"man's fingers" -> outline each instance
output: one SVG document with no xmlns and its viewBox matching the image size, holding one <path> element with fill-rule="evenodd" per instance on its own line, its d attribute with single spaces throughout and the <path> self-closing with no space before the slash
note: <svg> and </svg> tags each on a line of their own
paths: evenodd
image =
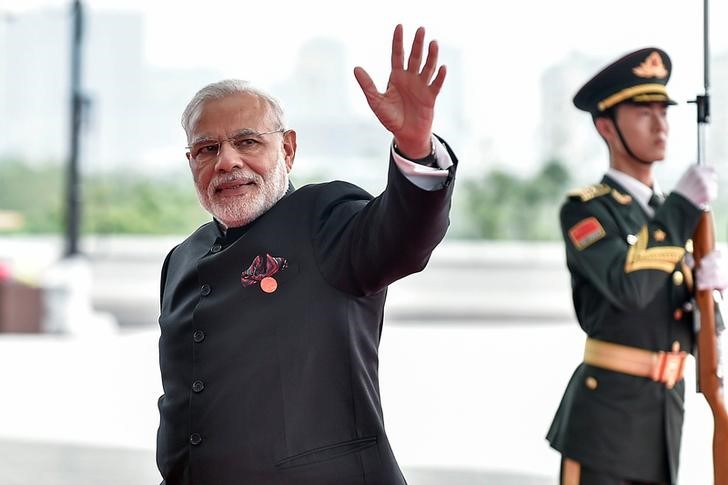
<svg viewBox="0 0 728 485">
<path fill-rule="evenodd" d="M 403 34 L 403 28 L 401 24 L 398 24 L 395 28 L 392 42 L 391 65 L 392 70 L 403 69 L 404 61 Z"/>
<path fill-rule="evenodd" d="M 422 59 L 425 31 L 424 27 L 419 27 L 416 32 L 413 40 L 410 54 L 407 67 L 408 72 L 417 73 L 419 72 Z"/>
<path fill-rule="evenodd" d="M 377 89 L 373 81 L 368 73 L 362 68 L 357 66 L 354 70 L 354 75 L 357 81 L 368 100 L 371 99 L 377 95 L 378 93 Z"/>
<path fill-rule="evenodd" d="M 427 83 L 431 81 L 436 69 L 439 50 L 438 42 L 434 40 L 429 43 L 428 52 L 427 58 L 424 66 L 422 70 L 422 75 Z"/>
<path fill-rule="evenodd" d="M 446 66 L 442 65 L 439 69 L 436 77 L 431 84 L 430 89 L 435 97 L 438 95 L 443 85 L 446 75 L 446 70 L 447 72 Z"/>
</svg>

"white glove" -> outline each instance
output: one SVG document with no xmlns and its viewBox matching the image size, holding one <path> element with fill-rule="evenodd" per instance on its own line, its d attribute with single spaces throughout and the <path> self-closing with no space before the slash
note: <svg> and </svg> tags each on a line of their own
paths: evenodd
<svg viewBox="0 0 728 485">
<path fill-rule="evenodd" d="M 714 250 L 702 258 L 700 265 L 696 271 L 696 282 L 698 290 L 711 290 L 716 289 L 722 291 L 728 288 L 728 272 L 726 269 L 726 262 L 722 257 L 720 250 Z"/>
<path fill-rule="evenodd" d="M 686 172 L 681 177 L 677 183 L 674 190 L 698 207 L 704 210 L 717 197 L 718 185 L 718 177 L 714 168 L 703 164 L 699 165 L 695 164 L 690 166 Z"/>
</svg>

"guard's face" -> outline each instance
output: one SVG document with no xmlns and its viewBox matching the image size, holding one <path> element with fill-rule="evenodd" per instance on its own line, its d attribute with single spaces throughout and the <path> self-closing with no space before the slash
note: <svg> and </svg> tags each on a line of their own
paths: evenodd
<svg viewBox="0 0 728 485">
<path fill-rule="evenodd" d="M 665 156 L 669 127 L 667 119 L 667 106 L 663 103 L 652 103 L 632 104 L 626 103 L 617 107 L 616 120 L 628 145 L 637 157 L 643 160 L 650 161 L 664 160 Z M 617 145 L 624 151 L 621 141 L 617 141 Z"/>
<path fill-rule="evenodd" d="M 249 223 L 268 210 L 285 194 L 288 184 L 288 174 L 292 168 L 296 147 L 296 133 L 290 130 L 284 132 L 275 126 L 267 104 L 264 100 L 249 94 L 239 94 L 205 102 L 189 139 L 190 150 L 187 155 L 199 199 L 203 207 L 227 227 L 238 227 Z"/>
</svg>

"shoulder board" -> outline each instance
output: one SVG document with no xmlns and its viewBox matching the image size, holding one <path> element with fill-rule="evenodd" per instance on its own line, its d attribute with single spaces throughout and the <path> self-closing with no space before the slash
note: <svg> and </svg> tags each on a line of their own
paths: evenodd
<svg viewBox="0 0 728 485">
<path fill-rule="evenodd" d="M 579 198 L 582 202 L 586 202 L 593 199 L 607 194 L 611 192 L 611 187 L 606 184 L 599 183 L 601 184 L 595 184 L 580 188 L 572 190 L 568 193 L 568 198 Z"/>
</svg>

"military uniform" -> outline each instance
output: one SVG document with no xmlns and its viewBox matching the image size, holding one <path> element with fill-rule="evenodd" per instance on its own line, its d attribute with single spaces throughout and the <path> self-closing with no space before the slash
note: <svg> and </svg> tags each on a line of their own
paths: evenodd
<svg viewBox="0 0 728 485">
<path fill-rule="evenodd" d="M 645 211 L 623 187 L 607 176 L 600 184 L 572 193 L 562 208 L 560 218 L 566 244 L 567 263 L 572 279 L 574 307 L 581 327 L 590 338 L 655 351 L 670 351 L 676 341 L 681 349 L 693 348 L 693 315 L 691 311 L 692 274 L 683 257 L 691 251 L 690 239 L 703 212 L 677 193 L 670 194 L 651 219 Z M 684 380 L 669 389 L 662 383 L 581 363 L 573 374 L 548 435 L 551 445 L 569 458 L 598 469 L 619 470 L 623 476 L 649 481 L 674 481 L 677 471 L 683 415 Z"/>
<path fill-rule="evenodd" d="M 675 483 L 677 476 L 683 417 L 684 383 L 682 376 L 685 352 L 693 350 L 694 336 L 692 304 L 693 282 L 691 267 L 692 236 L 703 213 L 701 209 L 677 192 L 670 193 L 661 205 L 650 208 L 647 203 L 651 189 L 628 175 L 621 173 L 644 191 L 634 194 L 613 176 L 606 175 L 600 183 L 571 192 L 561 209 L 560 219 L 572 285 L 574 307 L 579 324 L 587 335 L 584 360 L 572 375 L 547 435 L 550 444 L 567 459 L 609 477 L 655 483 Z M 581 88 L 574 99 L 575 106 L 595 116 L 614 117 L 614 108 L 624 102 L 673 104 L 665 89 L 671 68 L 669 57 L 659 49 L 649 47 L 625 56 L 603 70 Z M 627 152 L 639 162 L 648 163 L 632 154 L 615 120 L 616 130 Z M 630 360 L 639 357 L 641 367 Z"/>
</svg>

